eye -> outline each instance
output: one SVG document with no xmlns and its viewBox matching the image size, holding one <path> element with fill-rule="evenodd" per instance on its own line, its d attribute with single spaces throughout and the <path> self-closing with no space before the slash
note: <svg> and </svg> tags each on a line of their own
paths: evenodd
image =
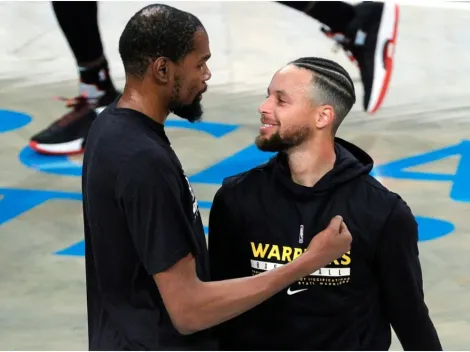
<svg viewBox="0 0 470 352">
<path fill-rule="evenodd" d="M 206 62 L 202 62 L 204 63 L 201 63 L 197 66 L 200 71 L 204 71 L 205 70 L 207 66 L 206 67 Z"/>
</svg>

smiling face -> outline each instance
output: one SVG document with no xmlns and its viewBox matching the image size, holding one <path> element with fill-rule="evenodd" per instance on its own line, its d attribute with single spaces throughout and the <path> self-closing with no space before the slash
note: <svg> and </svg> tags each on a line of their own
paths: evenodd
<svg viewBox="0 0 470 352">
<path fill-rule="evenodd" d="M 259 136 L 256 138 L 255 143 L 260 150 L 276 152 L 285 150 L 300 145 L 312 135 L 315 127 L 315 117 L 317 110 L 312 100 L 312 72 L 289 65 L 277 72 L 273 77 L 268 89 L 268 94 L 266 99 L 259 108 L 259 112 L 261 115 L 261 124 Z"/>
</svg>

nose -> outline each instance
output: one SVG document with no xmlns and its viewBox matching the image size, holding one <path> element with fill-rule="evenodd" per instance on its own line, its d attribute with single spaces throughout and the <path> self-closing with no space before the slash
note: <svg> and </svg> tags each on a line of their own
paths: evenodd
<svg viewBox="0 0 470 352">
<path fill-rule="evenodd" d="M 207 81 L 211 79 L 212 74 L 209 68 L 207 67 L 203 77 L 204 77 L 204 81 Z"/>
<path fill-rule="evenodd" d="M 269 113 L 271 109 L 268 107 L 270 106 L 269 102 L 269 98 L 268 98 L 259 106 L 258 111 L 260 114 L 265 115 L 269 114 Z"/>
</svg>

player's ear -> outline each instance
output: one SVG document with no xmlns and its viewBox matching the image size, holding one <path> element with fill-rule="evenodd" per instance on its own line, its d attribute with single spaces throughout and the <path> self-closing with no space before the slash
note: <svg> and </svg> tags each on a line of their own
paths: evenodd
<svg viewBox="0 0 470 352">
<path fill-rule="evenodd" d="M 170 79 L 172 72 L 173 66 L 171 60 L 165 57 L 159 57 L 153 62 L 151 66 L 153 75 L 158 82 L 162 83 L 166 83 L 171 80 Z"/>
<path fill-rule="evenodd" d="M 335 116 L 335 113 L 333 107 L 329 105 L 323 105 L 317 108 L 316 125 L 317 129 L 322 129 L 332 124 L 334 120 Z"/>
</svg>

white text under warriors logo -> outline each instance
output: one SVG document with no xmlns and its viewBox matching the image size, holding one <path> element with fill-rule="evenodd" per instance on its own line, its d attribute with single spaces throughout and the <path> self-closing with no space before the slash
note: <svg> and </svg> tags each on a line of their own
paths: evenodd
<svg viewBox="0 0 470 352">
<path fill-rule="evenodd" d="M 193 221 L 195 221 L 197 217 L 199 211 L 198 204 L 196 197 L 189 180 L 185 174 L 184 176 L 187 182 L 190 192 L 192 200 L 192 207 L 193 217 Z"/>
<path fill-rule="evenodd" d="M 294 248 L 287 246 L 250 242 L 252 255 L 251 261 L 252 275 L 256 275 L 265 271 L 271 270 L 283 265 L 292 261 L 304 253 L 307 249 L 299 248 Z M 345 284 L 350 282 L 351 262 L 351 257 L 350 250 L 342 256 L 325 267 L 318 270 L 299 281 L 297 285 L 304 286 L 317 285 L 336 286 Z"/>
</svg>

